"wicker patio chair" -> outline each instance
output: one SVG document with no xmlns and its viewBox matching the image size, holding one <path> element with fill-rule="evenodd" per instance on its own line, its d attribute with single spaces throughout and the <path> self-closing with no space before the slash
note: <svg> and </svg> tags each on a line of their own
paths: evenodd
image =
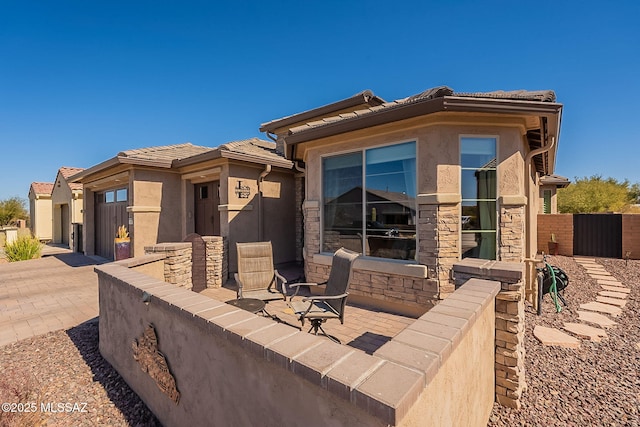
<svg viewBox="0 0 640 427">
<path fill-rule="evenodd" d="M 266 242 L 237 243 L 238 267 L 238 271 L 234 276 L 238 287 L 237 292 L 237 298 L 253 298 L 262 300 L 266 302 L 274 300 L 286 300 L 286 279 L 274 268 L 272 246 L 270 241 Z"/>
<path fill-rule="evenodd" d="M 303 327 L 306 320 L 310 321 L 311 327 L 308 332 L 312 332 L 317 335 L 321 330 L 321 333 L 334 341 L 339 343 L 338 339 L 327 334 L 321 325 L 329 319 L 339 319 L 343 325 L 349 284 L 353 264 L 360 254 L 340 247 L 333 256 L 332 264 L 328 281 L 319 285 L 326 285 L 325 292 L 323 296 L 310 296 L 297 301 L 293 300 L 301 286 L 308 285 L 317 285 L 313 283 L 300 283 L 289 285 L 293 289 L 297 289 L 288 304 L 300 321 Z"/>
</svg>

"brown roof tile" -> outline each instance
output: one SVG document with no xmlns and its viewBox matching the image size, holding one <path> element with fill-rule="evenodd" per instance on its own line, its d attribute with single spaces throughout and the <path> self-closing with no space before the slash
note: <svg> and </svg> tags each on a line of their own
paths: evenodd
<svg viewBox="0 0 640 427">
<path fill-rule="evenodd" d="M 556 97 L 555 92 L 550 90 L 536 91 L 517 90 L 513 91 L 473 92 L 461 92 L 457 93 L 452 89 L 446 86 L 432 88 L 418 94 L 405 98 L 380 104 L 372 107 L 356 111 L 352 114 L 345 114 L 328 117 L 291 128 L 288 134 L 293 135 L 330 124 L 341 122 L 376 114 L 383 111 L 406 106 L 413 104 L 447 96 L 466 98 L 479 98 L 545 102 L 556 102 Z"/>
<path fill-rule="evenodd" d="M 128 150 L 118 153 L 118 157 L 129 158 L 135 160 L 151 161 L 155 162 L 171 164 L 175 160 L 179 160 L 213 150 L 213 148 L 194 145 L 190 143 L 182 143 L 184 144 L 179 144 L 164 146 L 159 146 Z"/>
<path fill-rule="evenodd" d="M 61 174 L 66 180 L 70 177 L 84 170 L 84 168 L 68 167 L 61 167 L 59 170 L 59 174 Z M 68 182 L 68 185 L 71 190 L 80 191 L 83 189 L 82 184 L 72 182 Z"/>
<path fill-rule="evenodd" d="M 273 142 L 264 140 L 257 138 L 252 138 L 243 140 L 229 142 L 221 145 L 220 150 L 230 151 L 236 153 L 255 156 L 263 158 L 266 160 L 275 160 L 280 161 L 285 160 L 284 157 L 276 152 L 276 144 Z"/>
<path fill-rule="evenodd" d="M 54 185 L 53 183 L 33 182 L 31 184 L 31 190 L 35 193 L 33 194 L 44 195 L 51 195 Z"/>
<path fill-rule="evenodd" d="M 65 179 L 67 179 L 71 176 L 83 170 L 84 170 L 84 168 L 66 167 L 60 167 L 59 171 Z"/>
</svg>

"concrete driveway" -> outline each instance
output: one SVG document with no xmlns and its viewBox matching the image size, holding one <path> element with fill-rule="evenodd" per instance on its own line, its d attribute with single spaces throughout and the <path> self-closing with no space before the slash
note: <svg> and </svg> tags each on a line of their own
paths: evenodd
<svg viewBox="0 0 640 427">
<path fill-rule="evenodd" d="M 98 316 L 98 290 L 97 277 L 93 270 L 93 266 L 102 262 L 86 257 L 82 254 L 58 250 L 55 254 L 34 260 L 11 263 L 0 263 L 0 347 L 20 340 L 52 331 L 70 328 Z"/>
</svg>

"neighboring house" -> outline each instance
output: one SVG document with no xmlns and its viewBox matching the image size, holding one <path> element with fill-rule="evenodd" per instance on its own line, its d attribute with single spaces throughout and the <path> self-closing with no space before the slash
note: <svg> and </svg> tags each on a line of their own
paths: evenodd
<svg viewBox="0 0 640 427">
<path fill-rule="evenodd" d="M 30 221 L 31 230 L 34 236 L 42 241 L 52 241 L 52 202 L 51 200 L 54 183 L 32 182 L 29 191 Z"/>
<path fill-rule="evenodd" d="M 357 261 L 350 293 L 356 299 L 411 313 L 422 313 L 453 291 L 452 265 L 462 258 L 470 257 L 527 263 L 528 283 L 534 279 L 532 258 L 536 253 L 536 218 L 539 208 L 538 177 L 554 172 L 562 109 L 553 91 L 526 91 L 475 93 L 456 93 L 448 87 L 438 87 L 410 97 L 387 103 L 368 91 L 323 107 L 263 124 L 260 129 L 277 141 L 278 147 L 303 175 L 298 178 L 301 187 L 296 204 L 302 204 L 304 212 L 304 256 L 307 279 L 312 282 L 326 280 L 331 253 L 339 246 L 353 245 L 353 236 L 362 236 L 357 248 L 366 256 Z M 385 191 L 405 194 L 414 214 L 382 218 L 377 214 L 379 199 L 371 196 Z M 377 236 L 382 228 L 388 230 L 389 239 L 403 240 L 402 247 L 415 247 L 416 251 L 406 250 L 399 261 L 397 251 L 387 251 L 387 255 L 373 254 L 369 237 Z M 335 209 L 336 198 L 350 192 L 360 193 Z M 393 229 L 403 231 L 394 236 Z"/>
<path fill-rule="evenodd" d="M 66 167 L 61 167 L 58 171 L 53 189 L 51 195 L 53 223 L 53 243 L 64 245 L 76 251 L 82 251 L 82 226 L 83 192 L 82 185 L 78 183 L 69 182 L 70 177 L 82 171 L 82 168 Z"/>
<path fill-rule="evenodd" d="M 271 240 L 274 248 L 274 262 L 281 263 L 295 261 L 295 231 L 292 225 L 295 221 L 293 164 L 276 153 L 274 143 L 254 138 L 224 144 L 216 148 L 197 146 L 190 143 L 130 150 L 119 153 L 114 157 L 77 174 L 71 179 L 82 184 L 84 189 L 84 227 L 85 253 L 113 259 L 113 242 L 118 226 L 127 225 L 131 237 L 133 257 L 144 254 L 144 247 L 165 242 L 179 242 L 192 233 L 227 237 L 229 252 L 229 273 L 237 270 L 235 242 Z"/>
<path fill-rule="evenodd" d="M 539 212 L 541 214 L 554 214 L 558 213 L 557 206 L 557 189 L 561 188 L 565 188 L 570 184 L 570 180 L 565 177 L 557 175 L 545 175 L 540 178 L 540 197 L 542 201 L 540 205 Z"/>
</svg>

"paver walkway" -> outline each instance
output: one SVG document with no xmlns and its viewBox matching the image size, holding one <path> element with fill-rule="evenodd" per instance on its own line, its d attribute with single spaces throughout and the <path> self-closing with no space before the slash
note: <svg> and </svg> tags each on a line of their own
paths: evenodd
<svg viewBox="0 0 640 427">
<path fill-rule="evenodd" d="M 43 252 L 55 254 L 34 260 L 0 264 L 0 347 L 29 337 L 57 330 L 73 327 L 98 315 L 98 292 L 97 277 L 93 270 L 94 266 L 101 262 L 67 250 L 50 250 Z"/>
<path fill-rule="evenodd" d="M 616 317 L 622 313 L 622 309 L 626 304 L 630 289 L 625 287 L 619 282 L 601 265 L 596 263 L 594 259 L 586 258 L 575 258 L 576 262 L 585 268 L 586 272 L 601 285 L 603 289 L 596 298 L 596 302 L 590 302 L 580 305 L 580 309 L 588 311 L 578 311 L 579 319 L 584 322 L 599 325 L 595 327 L 576 323 L 565 323 L 562 328 L 582 338 L 597 342 L 608 336 L 602 327 L 611 327 L 617 324 L 604 314 Z M 576 339 L 570 335 L 555 329 L 536 326 L 534 333 L 537 339 L 545 345 L 568 347 L 576 348 Z"/>
<path fill-rule="evenodd" d="M 348 301 L 343 325 L 337 320 L 329 320 L 323 326 L 326 332 L 337 339 L 342 343 L 371 354 L 416 320 L 414 318 L 386 312 L 374 308 L 355 305 Z M 300 329 L 301 325 L 294 313 L 287 305 L 285 301 L 277 300 L 268 303 L 266 307 L 270 315 L 275 315 L 279 320 L 293 327 Z M 231 280 L 222 288 L 208 288 L 200 293 L 223 302 L 236 298 L 235 283 Z M 310 326 L 307 321 L 302 329 L 305 333 Z M 286 275 L 279 269 L 282 274 Z"/>
</svg>

